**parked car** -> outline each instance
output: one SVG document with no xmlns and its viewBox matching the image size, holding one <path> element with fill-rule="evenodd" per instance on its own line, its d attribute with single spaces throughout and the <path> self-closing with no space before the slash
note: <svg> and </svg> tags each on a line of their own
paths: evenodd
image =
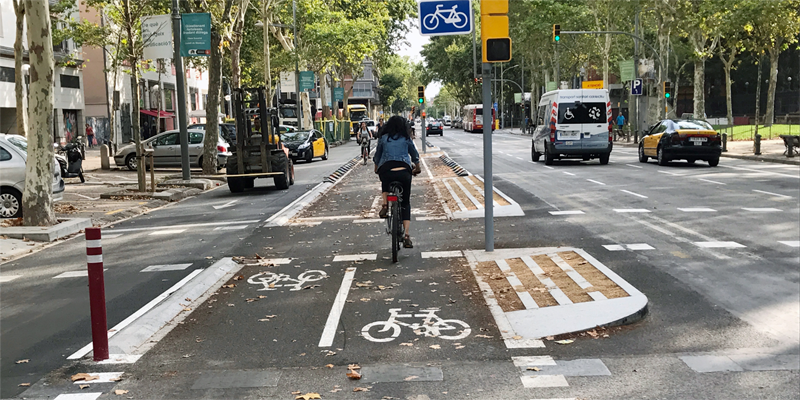
<svg viewBox="0 0 800 400">
<path fill-rule="evenodd" d="M 225 140 L 232 145 L 236 145 L 236 128 L 235 124 L 231 123 L 219 123 L 220 129 L 220 133 Z M 206 131 L 206 124 L 192 124 L 186 128 L 190 130 L 194 129 Z"/>
<path fill-rule="evenodd" d="M 457 117 L 452 121 L 451 126 L 453 128 L 460 129 L 464 126 L 462 124 L 462 119 L 461 117 Z"/>
<path fill-rule="evenodd" d="M 305 131 L 299 131 L 281 134 L 281 139 L 289 151 L 290 156 L 293 161 L 301 159 L 311 163 L 314 157 L 319 157 L 323 160 L 327 160 L 329 148 L 326 140 L 321 132 L 315 129 Z"/>
<path fill-rule="evenodd" d="M 22 194 L 24 190 L 27 154 L 27 142 L 25 137 L 9 134 L 0 134 L 0 218 L 18 218 L 22 216 Z M 63 199 L 63 193 L 65 189 L 65 184 L 62 178 L 59 162 L 53 157 L 53 179 L 52 188 L 54 201 L 59 201 Z"/>
<path fill-rule="evenodd" d="M 428 135 L 437 134 L 441 136 L 443 136 L 443 123 L 437 120 L 432 120 L 426 127 L 426 134 Z"/>
<path fill-rule="evenodd" d="M 638 153 L 640 162 L 646 163 L 650 157 L 657 159 L 659 165 L 667 165 L 671 160 L 682 159 L 691 164 L 698 160 L 706 161 L 712 168 L 718 165 L 721 152 L 721 136 L 706 121 L 690 119 L 677 119 L 675 120 L 662 120 L 643 133 L 643 137 L 640 141 Z"/>
<path fill-rule="evenodd" d="M 154 167 L 181 167 L 180 133 L 178 129 L 161 133 L 142 142 L 144 147 L 153 149 Z M 203 143 L 205 130 L 193 129 L 188 131 L 189 141 L 188 145 L 190 166 L 202 168 Z M 137 170 L 135 143 L 131 143 L 119 149 L 114 158 L 116 166 L 125 166 L 130 170 Z M 230 145 L 218 133 L 217 153 L 218 168 L 222 168 L 226 165 L 227 157 L 231 156 Z"/>
<path fill-rule="evenodd" d="M 555 159 L 581 159 L 585 161 L 598 157 L 601 165 L 607 164 L 613 148 L 611 124 L 611 112 L 608 91 L 604 89 L 570 89 L 550 91 L 542 95 L 536 115 L 537 123 L 532 139 L 532 161 L 536 162 L 543 156 L 547 165 L 551 165 Z"/>
</svg>

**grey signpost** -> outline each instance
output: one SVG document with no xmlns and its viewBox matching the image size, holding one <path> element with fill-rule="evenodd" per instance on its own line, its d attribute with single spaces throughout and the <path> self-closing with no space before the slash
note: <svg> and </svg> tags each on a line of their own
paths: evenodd
<svg viewBox="0 0 800 400">
<path fill-rule="evenodd" d="M 181 16 L 178 5 L 178 0 L 172 0 L 172 15 L 174 42 L 174 58 L 173 62 L 176 70 L 176 80 L 178 105 L 178 119 L 180 135 L 181 162 L 182 176 L 182 180 L 191 180 L 191 174 L 189 164 L 188 139 L 185 90 L 185 75 L 182 62 L 181 53 Z"/>
<path fill-rule="evenodd" d="M 483 131 L 484 161 L 484 186 L 485 220 L 485 251 L 490 252 L 494 251 L 493 205 L 492 207 L 493 191 L 492 166 L 492 125 L 493 121 L 492 114 L 491 87 L 492 82 L 491 67 L 491 63 L 482 63 L 482 73 L 483 79 L 482 86 L 483 112 Z"/>
</svg>

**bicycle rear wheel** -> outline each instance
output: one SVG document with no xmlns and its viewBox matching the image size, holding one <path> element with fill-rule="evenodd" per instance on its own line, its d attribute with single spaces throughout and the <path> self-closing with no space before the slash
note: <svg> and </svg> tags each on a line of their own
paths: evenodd
<svg viewBox="0 0 800 400">
<path fill-rule="evenodd" d="M 392 258 L 393 262 L 397 262 L 398 258 L 399 244 L 401 239 L 400 234 L 400 229 L 401 219 L 399 207 L 399 201 L 394 201 L 391 206 L 391 236 L 392 254 Z"/>
</svg>

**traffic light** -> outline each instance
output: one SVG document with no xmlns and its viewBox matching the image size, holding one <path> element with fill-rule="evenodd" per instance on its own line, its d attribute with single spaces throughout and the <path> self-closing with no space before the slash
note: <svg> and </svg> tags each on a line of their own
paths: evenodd
<svg viewBox="0 0 800 400">
<path fill-rule="evenodd" d="M 424 86 L 418 86 L 418 101 L 420 105 L 424 104 L 424 100 L 425 94 L 424 92 L 425 88 Z"/>
<path fill-rule="evenodd" d="M 672 83 L 670 82 L 663 82 L 663 88 L 664 96 L 667 100 L 668 99 L 671 97 Z"/>
<path fill-rule="evenodd" d="M 560 40 L 560 32 L 561 34 L 560 24 L 554 24 L 553 27 L 553 41 L 555 42 L 559 42 Z"/>
<path fill-rule="evenodd" d="M 482 57 L 484 63 L 503 62 L 510 61 L 512 44 L 509 36 L 508 11 L 508 0 L 481 0 L 481 27 Z"/>
</svg>

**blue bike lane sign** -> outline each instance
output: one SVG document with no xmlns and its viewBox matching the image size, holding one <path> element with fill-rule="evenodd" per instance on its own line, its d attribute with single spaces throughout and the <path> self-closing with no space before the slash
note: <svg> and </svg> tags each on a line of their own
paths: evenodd
<svg viewBox="0 0 800 400">
<path fill-rule="evenodd" d="M 473 20 L 472 5 L 470 0 L 423 0 L 419 2 L 419 19 L 420 31 L 422 35 L 438 36 L 441 35 L 458 35 L 471 33 L 473 29 Z"/>
</svg>

